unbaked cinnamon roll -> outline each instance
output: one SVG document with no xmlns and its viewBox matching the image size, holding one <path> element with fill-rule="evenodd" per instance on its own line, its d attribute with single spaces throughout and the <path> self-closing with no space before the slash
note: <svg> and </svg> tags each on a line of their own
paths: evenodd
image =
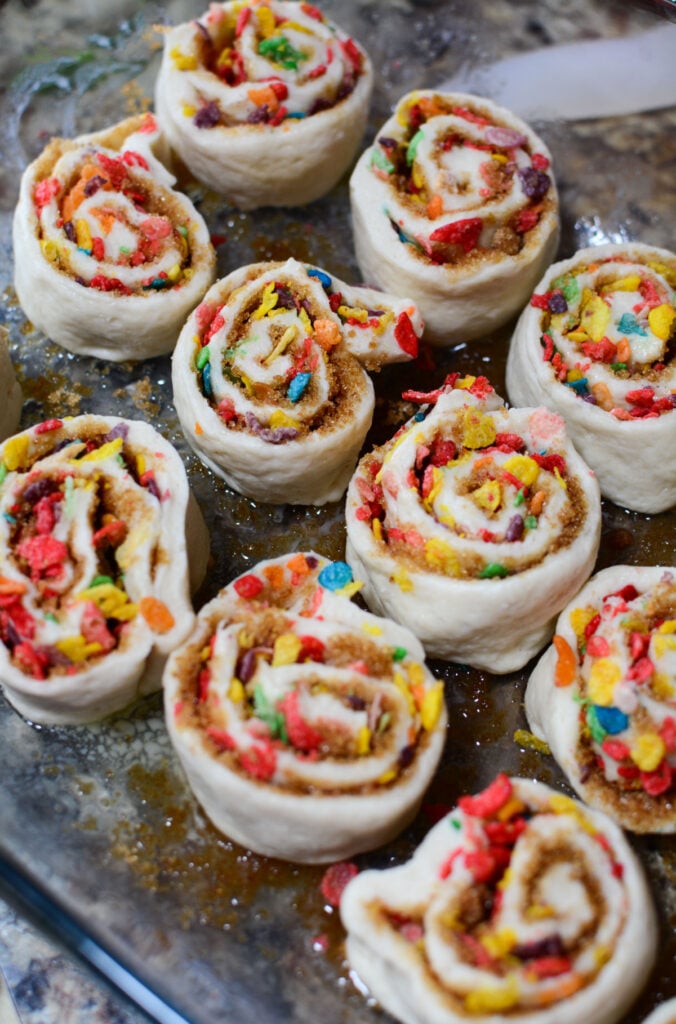
<svg viewBox="0 0 676 1024">
<path fill-rule="evenodd" d="M 530 127 L 507 110 L 476 96 L 422 90 L 405 95 L 356 165 L 350 184 L 356 254 L 364 279 L 396 293 L 410 295 L 419 304 L 426 323 L 426 340 L 441 346 L 474 339 L 498 327 L 523 307 L 542 273 L 555 254 L 558 238 L 558 201 L 548 149 Z"/>
<path fill-rule="evenodd" d="M 613 1024 L 622 1018 L 645 983 L 656 954 L 657 931 L 650 893 L 639 864 L 621 830 L 608 818 L 537 782 L 500 776 L 480 795 L 461 797 L 456 808 L 433 828 L 407 864 L 363 872 L 346 885 L 339 910 L 347 932 L 347 955 L 350 966 L 385 1009 L 404 1024 L 500 1024 L 569 1024 L 574 1021 Z"/>
<path fill-rule="evenodd" d="M 526 689 L 525 706 L 532 731 L 546 741 L 576 792 L 588 803 L 604 811 L 624 828 L 640 833 L 676 831 L 676 568 L 620 565 L 604 570 L 594 576 L 560 615 L 552 644 L 537 664 Z"/>
<path fill-rule="evenodd" d="M 423 403 L 420 410 L 391 440 L 362 458 L 349 486 L 346 506 L 347 558 L 358 578 L 365 580 L 364 598 L 371 609 L 408 625 L 424 645 L 428 655 L 461 662 L 498 674 L 519 670 L 550 639 L 556 615 L 591 574 L 599 546 L 601 518 L 598 484 L 567 438 L 563 418 L 543 408 L 507 409 L 486 379 L 451 375 L 441 388 L 427 394 L 404 392 L 404 398 Z"/>
<path fill-rule="evenodd" d="M 644 1020 L 643 1024 L 676 1024 L 676 997 L 661 1004 Z"/>
<path fill-rule="evenodd" d="M 152 114 L 129 119 L 109 129 L 70 140 L 54 139 L 23 174 L 14 223 L 15 286 L 19 300 L 28 318 L 51 339 L 71 351 L 116 362 L 131 359 L 144 359 L 171 351 L 187 315 L 200 300 L 215 277 L 215 255 L 205 223 L 188 198 L 174 189 L 175 180 L 158 157 L 166 146 Z"/>
<path fill-rule="evenodd" d="M 676 503 L 676 311 L 673 294 L 676 283 L 676 255 L 638 242 L 588 248 L 549 268 L 520 317 L 512 339 L 507 366 L 507 391 L 515 404 L 544 403 L 564 415 L 572 441 L 597 475 L 603 496 L 640 513 L 662 513 Z"/>
<path fill-rule="evenodd" d="M 90 414 L 65 420 L 50 419 L 8 439 L 0 447 L 0 680 L 9 701 L 24 715 L 35 722 L 74 724 L 95 720 L 129 704 L 137 696 L 158 688 L 166 655 L 189 633 L 194 621 L 188 585 L 198 586 L 206 565 L 208 541 L 201 515 L 190 494 L 183 465 L 175 449 L 146 423 Z"/>
<path fill-rule="evenodd" d="M 229 585 L 200 611 L 193 634 L 170 658 L 164 674 L 165 711 L 169 733 L 198 800 L 219 830 L 255 852 L 300 862 L 318 863 L 336 860 L 379 845 L 393 837 L 412 819 L 441 755 L 446 723 L 442 686 L 425 667 L 423 649 L 407 629 L 358 609 L 349 599 L 359 588 L 345 562 L 332 562 L 312 553 L 297 553 L 261 563 Z"/>
<path fill-rule="evenodd" d="M 328 192 L 350 166 L 366 125 L 373 75 L 370 60 L 361 46 L 325 17 L 315 5 L 275 0 L 232 2 L 212 3 L 205 15 L 167 31 L 164 40 L 164 53 L 156 88 L 156 110 L 174 150 L 196 178 L 240 208 L 305 205 Z"/>
<path fill-rule="evenodd" d="M 186 437 L 201 459 L 230 486 L 253 499 L 275 503 L 321 504 L 339 499 L 344 492 L 373 416 L 374 388 L 364 368 L 377 369 L 384 363 L 411 360 L 417 353 L 423 323 L 415 304 L 374 290 L 349 286 L 323 271 L 291 259 L 284 263 L 262 263 L 243 267 L 215 284 L 185 325 L 174 352 L 172 374 L 175 405 Z"/>
</svg>

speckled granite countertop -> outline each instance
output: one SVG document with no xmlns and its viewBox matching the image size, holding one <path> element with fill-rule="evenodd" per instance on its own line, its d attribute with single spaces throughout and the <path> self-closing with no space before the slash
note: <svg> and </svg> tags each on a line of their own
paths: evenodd
<svg viewBox="0 0 676 1024">
<path fill-rule="evenodd" d="M 14 355 L 26 327 L 11 291 L 11 257 L 8 228 L 21 168 L 41 150 L 50 133 L 72 135 L 111 123 L 144 105 L 152 92 L 157 42 L 150 27 L 156 22 L 177 22 L 201 13 L 207 3 L 173 0 L 165 4 L 127 0 L 7 0 L 0 7 L 0 62 L 3 165 L 0 169 L 0 210 L 4 224 L 0 286 L 4 291 L 4 320 L 14 331 Z M 660 23 L 656 11 L 668 12 L 669 0 L 647 0 L 641 5 L 609 0 L 478 0 L 474 3 L 433 0 L 328 0 L 323 7 L 367 46 L 379 71 L 369 133 L 385 118 L 395 98 L 412 88 L 434 85 L 458 71 L 464 61 L 488 60 L 558 43 L 630 34 Z M 672 240 L 674 146 L 676 111 L 663 109 L 658 114 L 545 126 L 542 132 L 554 154 L 563 211 L 562 255 L 588 243 L 633 238 L 670 247 Z M 25 1024 L 142 1024 L 150 1019 L 94 976 L 91 970 L 48 940 L 10 906 L 0 900 L 0 963 Z M 310 240 L 312 225 L 303 213 L 276 213 L 265 235 L 254 217 L 205 203 L 204 213 L 211 216 L 211 228 L 229 234 L 228 266 L 287 254 L 269 241 L 269 235 L 289 240 L 320 265 L 321 243 Z M 111 371 L 100 384 L 103 406 L 122 393 L 131 408 L 145 410 L 152 401 L 163 415 L 162 377 L 167 365 L 160 362 L 158 374 L 129 381 Z M 77 816 L 71 805 L 79 800 L 80 820 L 93 813 L 93 798 L 79 778 L 86 773 L 87 760 L 76 761 L 70 776 L 62 769 L 56 742 L 49 751 L 70 789 L 64 804 L 68 827 Z M 605 530 L 635 558 L 632 535 L 642 524 L 610 508 L 606 511 Z M 219 569 L 224 581 L 248 564 L 256 550 L 253 534 L 247 536 Z M 349 279 L 356 275 L 347 229 L 333 245 L 334 271 Z M 75 364 L 54 346 L 46 350 L 53 374 L 53 389 L 67 382 Z M 284 541 L 289 527 L 284 513 L 273 512 L 265 520 L 273 555 Z M 45 397 L 26 372 L 28 423 L 45 404 Z M 332 529 L 331 512 L 327 522 L 307 515 L 301 527 L 310 540 Z M 84 411 L 85 386 L 80 383 L 63 408 L 71 412 Z M 213 487 L 187 457 L 200 501 Z M 361 997 L 356 996 L 339 1022 L 362 1019 Z M 221 514 L 220 529 L 243 525 L 238 510 Z M 666 892 L 670 876 L 662 867 L 654 872 L 653 884 Z M 327 984 L 345 990 L 347 979 L 326 968 Z M 162 856 L 165 849 L 131 826 L 150 850 Z M 155 957 L 164 937 L 158 933 L 149 940 L 148 957 Z M 10 1024 L 10 1006 L 0 998 L 0 1024 Z M 146 887 L 163 890 L 159 867 Z M 143 806 L 155 797 L 136 780 Z M 171 806 L 183 807 L 169 775 Z M 226 932 L 237 918 L 234 910 L 218 924 Z M 206 851 L 213 857 L 223 852 L 214 840 Z M 657 853 L 646 846 L 644 860 L 652 865 Z M 339 188 L 336 204 L 345 204 L 345 183 Z M 155 761 L 165 773 L 162 745 Z M 11 720 L 4 735 L 17 740 Z M 302 1020 L 321 1019 L 309 1009 Z M 224 255 L 219 251 L 219 269 L 225 273 Z M 241 1021 L 226 1011 L 221 1020 Z"/>
</svg>

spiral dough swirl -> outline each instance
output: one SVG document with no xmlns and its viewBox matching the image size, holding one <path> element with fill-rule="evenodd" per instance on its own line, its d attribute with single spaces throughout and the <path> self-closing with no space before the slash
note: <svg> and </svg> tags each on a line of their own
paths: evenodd
<svg viewBox="0 0 676 1024">
<path fill-rule="evenodd" d="M 346 563 L 331 563 L 314 554 L 299 553 L 259 564 L 252 572 L 237 579 L 199 613 L 197 630 L 167 665 L 164 681 L 168 727 L 195 792 L 212 820 L 223 832 L 259 852 L 300 861 L 330 860 L 377 845 L 396 833 L 413 814 L 441 752 L 445 720 L 442 685 L 425 669 L 423 650 L 407 629 L 359 610 L 348 599 L 358 588 Z"/>
</svg>

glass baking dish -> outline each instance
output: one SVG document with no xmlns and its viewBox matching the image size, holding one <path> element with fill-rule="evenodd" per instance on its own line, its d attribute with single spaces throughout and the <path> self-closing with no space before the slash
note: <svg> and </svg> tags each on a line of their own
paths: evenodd
<svg viewBox="0 0 676 1024">
<path fill-rule="evenodd" d="M 209 825 L 188 789 L 165 732 L 159 695 L 98 725 L 74 728 L 36 727 L 24 722 L 0 697 L 0 729 L 4 766 L 0 800 L 0 876 L 4 890 L 48 919 L 62 938 L 161 1021 L 254 1024 L 366 1024 L 382 1017 L 345 966 L 341 923 L 319 893 L 322 869 L 289 865 L 255 856 L 229 842 Z M 21 170 L 53 134 L 68 136 L 103 127 L 149 105 L 161 42 L 153 26 L 200 15 L 201 3 L 23 2 L 3 5 L 0 51 L 3 84 L 1 133 L 4 157 L 0 190 L 2 314 L 25 395 L 22 426 L 55 416 L 94 412 L 150 420 L 179 449 L 211 533 L 211 564 L 198 604 L 261 558 L 305 548 L 339 559 L 344 551 L 343 503 L 317 508 L 257 505 L 231 491 L 203 467 L 184 442 L 172 404 L 169 358 L 114 365 L 69 354 L 44 338 L 26 322 L 12 289 L 11 221 Z M 334 0 L 323 4 L 324 11 L 368 47 L 378 73 L 367 138 L 371 138 L 399 96 L 413 88 L 433 86 L 509 54 L 586 39 L 618 37 L 667 24 L 648 3 L 642 11 L 620 3 L 476 2 Z M 564 217 L 560 256 L 587 244 L 634 239 L 669 247 L 673 206 L 673 108 L 596 120 L 544 119 L 533 124 L 552 149 Z M 416 822 L 390 846 L 356 858 L 360 866 L 388 865 L 409 857 L 442 806 L 451 806 L 462 792 L 479 790 L 500 770 L 534 777 L 567 790 L 554 761 L 514 742 L 514 731 L 526 726 L 521 702 L 528 669 L 499 679 L 457 664 L 436 663 L 430 667 L 445 681 L 450 720 L 445 755 Z M 253 260 L 298 257 L 354 283 L 360 279 L 353 252 L 346 178 L 330 195 L 306 208 L 240 213 L 192 182 L 184 183 L 217 240 L 219 275 Z M 377 413 L 366 446 L 384 441 L 410 413 L 401 390 L 434 388 L 450 370 L 486 374 L 501 394 L 510 326 L 486 339 L 427 354 L 410 367 L 385 370 L 376 378 Z M 653 885 L 662 933 L 660 960 L 627 1024 L 637 1024 L 655 1003 L 674 994 L 674 841 L 658 836 L 632 840 Z M 616 563 L 673 562 L 674 514 L 648 517 L 605 503 L 599 568 Z"/>
</svg>

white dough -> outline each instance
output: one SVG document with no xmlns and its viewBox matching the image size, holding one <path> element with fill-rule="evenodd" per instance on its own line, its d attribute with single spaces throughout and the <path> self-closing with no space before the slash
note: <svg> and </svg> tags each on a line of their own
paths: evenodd
<svg viewBox="0 0 676 1024">
<path fill-rule="evenodd" d="M 250 8 L 242 34 L 234 36 L 236 18 L 243 6 L 232 2 L 215 4 L 197 21 L 186 22 L 166 32 L 162 62 L 156 86 L 156 104 L 159 120 L 175 152 L 196 178 L 240 208 L 305 205 L 328 192 L 349 167 L 365 130 L 373 79 L 372 66 L 366 52 L 327 19 L 319 20 L 287 0 L 268 0 Z M 230 84 L 212 69 L 214 60 L 227 49 L 243 67 L 243 80 Z M 300 57 L 289 61 L 282 52 L 260 52 L 280 38 Z M 272 33 L 264 22 L 273 18 L 287 19 Z M 265 107 L 273 123 L 247 121 L 260 115 Z M 271 89 L 270 80 L 274 80 L 279 99 Z M 200 117 L 213 116 L 200 126 Z M 284 111 L 288 116 L 275 123 Z M 344 87 L 350 91 L 340 98 Z"/>
<path fill-rule="evenodd" d="M 405 1024 L 501 1024 L 570 1024 L 574 1021 L 613 1024 L 622 1018 L 644 985 L 656 955 L 657 929 L 650 893 L 638 861 L 619 828 L 603 816 L 537 782 L 501 777 L 493 785 L 504 787 L 531 812 L 524 829 L 510 845 L 509 870 L 499 869 L 477 889 L 472 858 L 485 858 L 489 842 L 484 828 L 499 819 L 495 814 L 486 819 L 460 806 L 435 826 L 407 863 L 389 869 L 364 871 L 348 884 L 341 899 L 341 917 L 347 932 L 346 950 L 350 966 L 386 1011 Z M 541 977 L 529 971 L 529 964 L 538 961 L 537 943 L 550 943 L 539 956 L 561 958 L 558 974 Z M 501 901 L 491 916 L 480 908 L 499 893 Z M 608 845 L 602 848 L 595 834 Z"/>
<path fill-rule="evenodd" d="M 676 1024 L 676 997 L 659 1005 L 643 1022 L 643 1024 Z"/>
<path fill-rule="evenodd" d="M 441 756 L 447 720 L 442 686 L 425 667 L 423 649 L 407 629 L 358 609 L 348 598 L 356 589 L 346 563 L 332 563 L 312 553 L 296 553 L 260 563 L 228 586 L 200 611 L 193 633 L 168 661 L 163 680 L 167 728 L 195 795 L 218 830 L 255 852 L 307 864 L 334 861 L 380 845 L 396 836 L 414 816 Z"/>
<path fill-rule="evenodd" d="M 0 448 L 0 458 L 7 470 L 0 492 L 0 571 L 4 594 L 17 593 L 17 612 L 7 611 L 13 627 L 4 622 L 0 648 L 0 679 L 8 699 L 26 718 L 42 723 L 75 724 L 96 720 L 122 708 L 138 696 L 158 688 L 166 655 L 189 633 L 194 620 L 189 591 L 198 587 L 206 568 L 208 537 L 200 511 L 190 493 L 183 465 L 175 449 L 151 427 L 143 422 L 89 415 L 38 425 L 7 440 Z M 112 521 L 120 523 L 122 534 L 111 546 L 96 535 Z M 166 620 L 155 628 L 145 613 L 160 601 Z M 21 506 L 27 532 L 16 536 L 17 504 Z M 111 582 L 95 582 L 103 575 Z"/>
<path fill-rule="evenodd" d="M 202 460 L 230 486 L 256 501 L 322 505 L 343 495 L 372 419 L 374 404 L 373 384 L 363 368 L 377 369 L 383 364 L 413 358 L 424 325 L 415 304 L 374 290 L 351 287 L 321 271 L 291 259 L 284 263 L 255 264 L 239 269 L 215 284 L 184 326 L 172 358 L 172 377 L 175 405 L 186 438 Z M 301 366 L 307 384 L 296 394 L 291 390 L 298 382 L 290 379 Z M 196 366 L 207 351 L 210 395 L 206 393 L 205 370 Z M 342 295 L 337 311 L 332 310 L 328 295 Z"/>
<path fill-rule="evenodd" d="M 420 306 L 426 325 L 425 339 L 435 345 L 446 346 L 476 338 L 497 328 L 524 306 L 536 282 L 555 254 L 559 236 L 558 199 L 547 147 L 523 120 L 488 100 L 465 94 L 444 94 L 423 90 L 405 95 L 356 165 L 350 184 L 356 254 L 364 279 L 396 293 L 411 295 Z M 408 126 L 408 111 L 421 103 L 428 114 L 417 132 Z M 399 191 L 402 172 L 410 174 L 422 203 Z M 536 223 L 518 230 L 513 226 L 537 207 Z M 487 122 L 479 125 L 465 116 L 467 111 Z M 495 155 L 475 147 L 489 144 Z M 451 232 L 449 243 L 443 243 L 444 233 Z M 430 200 L 439 204 L 430 213 Z"/>
<path fill-rule="evenodd" d="M 412 419 L 390 442 L 362 458 L 349 486 L 346 506 L 347 558 L 357 577 L 365 580 L 364 597 L 371 609 L 408 625 L 422 642 L 429 656 L 465 663 L 498 674 L 519 670 L 549 640 L 556 615 L 590 575 L 598 551 L 601 523 L 600 502 L 597 482 L 566 437 L 563 419 L 543 409 L 506 409 L 488 384 L 480 397 L 449 383 L 423 421 Z M 451 441 L 456 453 L 443 465 L 432 464 L 438 444 Z M 566 469 L 562 476 L 555 466 L 539 468 L 532 455 L 563 458 Z M 499 450 L 500 433 L 522 438 L 521 452 Z M 369 492 L 375 483 L 380 489 L 374 496 L 384 513 L 372 518 L 363 504 L 375 500 Z M 519 535 L 510 540 L 516 519 L 521 519 Z M 534 515 L 530 510 L 532 501 L 543 505 Z M 417 484 L 411 485 L 411 472 L 418 472 Z"/>
<path fill-rule="evenodd" d="M 167 146 L 151 114 L 130 119 L 108 129 L 71 140 L 54 139 L 23 174 L 13 227 L 16 292 L 27 318 L 54 341 L 73 352 L 115 362 L 152 357 L 172 351 L 185 318 L 201 298 L 215 277 L 215 255 L 206 225 L 188 198 L 173 189 L 175 180 L 160 160 Z M 85 166 L 101 170 L 83 185 L 84 194 L 69 219 L 64 220 L 64 207 Z M 134 201 L 133 195 L 146 197 L 142 207 Z M 168 286 L 155 287 L 150 282 L 169 281 Z"/>
<path fill-rule="evenodd" d="M 543 654 L 529 679 L 525 697 L 526 712 L 531 730 L 546 741 L 573 788 L 583 800 L 614 818 L 623 828 L 640 833 L 676 832 L 676 791 L 673 780 L 659 794 L 649 795 L 642 785 L 624 781 L 617 769 L 648 769 L 659 778 L 663 772 L 676 773 L 676 753 L 661 742 L 660 734 L 666 735 L 667 723 L 676 724 L 676 643 L 670 630 L 676 621 L 676 569 L 659 566 L 619 566 L 609 568 L 595 574 L 562 612 L 556 626 L 556 635 L 576 654 L 577 672 L 568 686 L 555 685 L 558 655 L 554 645 Z M 586 655 L 580 654 L 575 627 L 577 616 L 585 623 L 596 614 L 601 616 L 592 638 L 586 638 Z M 639 748 L 651 736 L 651 750 L 657 744 L 656 764 L 645 763 Z M 636 598 L 608 597 L 630 585 L 638 591 Z M 622 744 L 627 753 L 620 759 L 607 743 Z M 611 693 L 599 682 L 602 676 L 612 680 Z M 638 633 L 645 639 L 632 651 Z M 581 700 L 585 711 L 581 721 Z"/>
<path fill-rule="evenodd" d="M 541 296 L 563 286 L 568 293 L 567 312 L 557 315 L 531 305 L 524 308 L 511 340 L 506 375 L 508 398 L 518 406 L 542 403 L 564 415 L 570 436 L 584 458 L 596 473 L 603 495 L 621 506 L 644 513 L 661 513 L 676 504 L 676 405 L 676 361 L 667 355 L 669 337 L 674 335 L 673 287 L 676 283 L 676 258 L 672 252 L 634 242 L 581 249 L 571 258 L 552 265 L 534 291 Z M 592 404 L 559 378 L 550 361 L 545 360 L 541 338 L 546 332 L 572 372 L 588 381 L 585 392 L 594 400 Z M 630 348 L 629 373 L 616 373 L 609 362 L 591 357 L 583 350 L 605 338 Z M 630 410 L 640 411 L 640 405 L 631 402 L 632 395 L 650 387 L 655 399 L 667 405 L 655 418 L 633 418 Z M 600 311 L 601 317 L 582 332 L 595 305 Z M 652 288 L 655 298 L 647 302 L 639 289 Z M 662 306 L 662 327 L 656 319 L 652 309 Z M 597 305 L 602 300 L 607 313 Z M 615 281 L 625 286 L 613 288 Z"/>
</svg>

